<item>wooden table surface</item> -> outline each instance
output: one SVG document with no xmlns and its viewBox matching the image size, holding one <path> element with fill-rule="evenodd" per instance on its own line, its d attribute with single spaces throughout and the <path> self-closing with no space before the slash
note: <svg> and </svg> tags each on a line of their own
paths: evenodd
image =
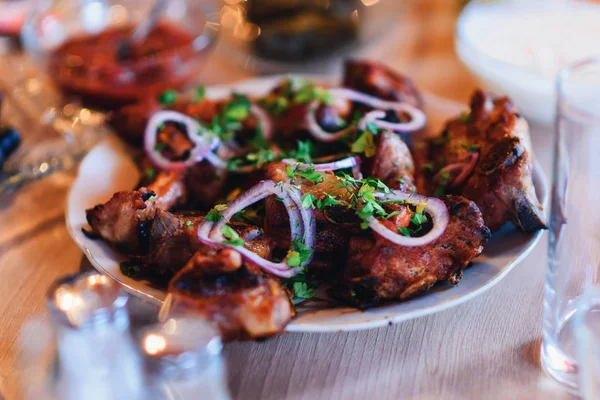
<svg viewBox="0 0 600 400">
<path fill-rule="evenodd" d="M 357 332 L 326 334 L 284 334 L 261 343 L 236 343 L 226 346 L 224 353 L 228 366 L 231 392 L 235 399 L 430 399 L 563 399 L 571 398 L 544 375 L 539 366 L 539 349 L 541 337 L 543 284 L 546 262 L 545 237 L 528 258 L 495 287 L 471 301 L 437 314 L 378 329 Z M 18 333 L 24 321 L 45 311 L 44 292 L 51 282 L 61 275 L 77 271 L 83 256 L 70 239 L 64 224 L 64 208 L 65 196 L 73 177 L 72 173 L 60 173 L 27 187 L 0 201 L 0 398 L 19 399 L 16 362 Z M 476 81 L 456 58 L 453 49 L 453 31 L 458 9 L 457 2 L 448 0 L 414 0 L 402 3 L 403 13 L 389 33 L 361 51 L 359 55 L 383 61 L 412 77 L 421 89 L 464 102 L 476 85 Z M 253 73 L 235 66 L 222 55 L 213 57 L 206 68 L 204 78 L 207 83 L 218 83 L 250 77 Z M 534 128 L 532 135 L 538 158 L 548 172 L 550 153 L 548 129 Z M 332 73 L 339 69 L 339 63 L 316 72 Z"/>
</svg>

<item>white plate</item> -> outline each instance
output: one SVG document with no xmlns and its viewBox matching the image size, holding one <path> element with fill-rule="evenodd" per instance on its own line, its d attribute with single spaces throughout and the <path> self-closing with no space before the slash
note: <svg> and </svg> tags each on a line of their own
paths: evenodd
<svg viewBox="0 0 600 400">
<path fill-rule="evenodd" d="M 484 251 L 464 273 L 464 277 L 458 285 L 439 284 L 425 294 L 400 303 L 393 303 L 365 311 L 345 307 L 321 309 L 315 308 L 300 309 L 297 317 L 287 326 L 286 331 L 309 332 L 325 332 L 367 329 L 395 323 L 440 311 L 464 302 L 485 291 L 497 283 L 528 254 L 539 240 L 542 233 L 526 234 L 519 232 L 510 224 L 494 234 Z M 85 210 L 97 204 L 107 201 L 116 191 L 133 189 L 139 179 L 139 173 L 131 157 L 131 151 L 115 137 L 110 137 L 92 149 L 80 165 L 78 176 L 69 193 L 66 214 L 66 223 L 70 234 L 95 268 L 119 281 L 129 293 L 158 304 L 164 299 L 165 293 L 142 282 L 131 279 L 121 274 L 119 264 L 125 259 L 100 240 L 89 240 L 80 230 L 86 226 Z M 426 110 L 431 125 L 436 132 L 444 120 L 458 113 L 466 107 L 428 94 L 425 98 Z M 253 80 L 227 87 L 210 88 L 207 92 L 210 97 L 222 97 L 228 95 L 232 88 L 239 92 L 257 94 L 267 91 L 280 77 Z M 534 183 L 539 197 L 545 207 L 548 196 L 546 179 L 540 167 L 536 165 L 534 172 Z"/>
</svg>

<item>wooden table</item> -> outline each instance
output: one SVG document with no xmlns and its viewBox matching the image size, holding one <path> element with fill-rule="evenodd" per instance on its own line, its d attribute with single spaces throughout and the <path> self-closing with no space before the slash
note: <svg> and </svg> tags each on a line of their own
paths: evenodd
<svg viewBox="0 0 600 400">
<path fill-rule="evenodd" d="M 229 368 L 231 392 L 234 398 L 245 399 L 432 399 L 562 399 L 571 398 L 544 375 L 539 366 L 539 351 L 541 334 L 543 285 L 546 262 L 546 244 L 544 239 L 528 258 L 495 287 L 471 301 L 437 314 L 379 329 L 357 332 L 326 334 L 285 334 L 261 343 L 236 343 L 226 346 L 224 353 Z M 64 223 L 64 201 L 73 174 L 61 173 L 24 188 L 0 203 L 0 398 L 19 399 L 16 362 L 18 333 L 25 320 L 45 311 L 44 294 L 49 284 L 59 276 L 78 270 L 83 255 L 69 238 Z M 403 5 L 404 12 L 391 32 L 363 51 L 360 55 L 381 60 L 413 77 L 419 87 L 456 100 L 465 102 L 477 83 L 459 62 L 453 52 L 453 31 L 458 7 L 456 2 L 447 0 L 414 0 Z M 205 78 L 210 84 L 249 77 L 252 73 L 232 66 L 230 60 L 216 56 L 206 68 Z M 550 150 L 547 129 L 534 129 L 533 138 L 539 160 L 548 172 Z"/>
</svg>

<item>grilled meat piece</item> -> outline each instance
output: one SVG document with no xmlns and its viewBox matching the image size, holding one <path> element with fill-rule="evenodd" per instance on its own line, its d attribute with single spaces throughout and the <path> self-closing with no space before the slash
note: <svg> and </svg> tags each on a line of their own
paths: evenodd
<svg viewBox="0 0 600 400">
<path fill-rule="evenodd" d="M 367 167 L 368 171 L 367 176 L 378 178 L 390 188 L 410 192 L 415 189 L 414 183 L 414 162 L 410 151 L 405 143 L 399 136 L 392 132 L 383 132 L 377 135 L 378 143 L 377 152 L 372 159 L 367 160 Z"/>
<path fill-rule="evenodd" d="M 158 202 L 160 198 L 146 188 L 135 191 L 118 192 L 106 203 L 87 210 L 87 217 L 93 233 L 112 245 L 119 251 L 131 258 L 136 259 L 140 266 L 163 276 L 172 275 L 183 267 L 197 250 L 205 246 L 198 240 L 197 229 L 203 217 L 174 214 L 161 208 Z M 271 258 L 273 246 L 272 239 L 264 235 L 262 229 L 248 224 L 234 222 L 229 224 L 244 240 L 247 248 L 264 258 Z"/>
<path fill-rule="evenodd" d="M 151 198 L 156 194 L 145 187 L 135 191 L 123 191 L 115 193 L 107 203 L 98 205 L 86 211 L 86 217 L 93 233 L 112 245 L 120 252 L 129 256 L 139 255 L 148 250 L 148 231 L 151 226 L 156 211 L 156 207 Z"/>
<path fill-rule="evenodd" d="M 199 241 L 197 232 L 199 223 L 204 219 L 201 217 L 193 217 L 177 215 L 163 210 L 157 209 L 153 220 L 148 229 L 148 245 L 145 252 L 140 256 L 139 261 L 143 268 L 148 269 L 159 275 L 166 276 L 171 276 L 182 268 L 190 259 L 195 252 L 204 245 Z"/>
<path fill-rule="evenodd" d="M 355 60 L 350 60 L 345 62 L 343 84 L 346 87 L 354 89 L 374 96 L 386 100 L 393 101 L 406 102 L 416 107 L 421 108 L 423 104 L 421 96 L 412 81 L 406 77 L 381 64 L 369 61 Z"/>
<path fill-rule="evenodd" d="M 492 234 L 485 225 L 481 214 L 475 203 L 459 196 L 448 196 L 443 199 L 447 206 L 450 214 L 450 219 L 447 229 L 437 240 L 430 244 L 418 247 L 409 247 L 397 246 L 378 236 L 374 238 L 356 237 L 350 240 L 348 260 L 342 281 L 341 287 L 334 288 L 334 294 L 352 304 L 362 308 L 370 307 L 387 300 L 404 300 L 429 289 L 437 282 L 446 281 L 456 284 L 461 279 L 464 268 L 482 252 L 483 245 Z"/>
<path fill-rule="evenodd" d="M 545 229 L 547 225 L 543 210 L 536 195 L 532 179 L 533 169 L 533 153 L 530 141 L 528 124 L 519 114 L 511 102 L 505 97 L 494 97 L 481 91 L 476 91 L 471 100 L 471 115 L 461 117 L 448 122 L 442 136 L 434 139 L 430 143 L 429 156 L 433 166 L 432 176 L 436 175 L 445 166 L 464 161 L 469 156 L 469 152 L 479 152 L 478 161 L 471 175 L 461 184 L 449 192 L 462 195 L 474 201 L 481 210 L 487 226 L 494 232 L 510 220 L 520 229 L 527 232 Z M 445 183 L 437 181 L 438 186 Z"/>
<path fill-rule="evenodd" d="M 169 286 L 167 303 L 169 306 L 168 313 L 187 313 L 201 315 L 216 323 L 224 340 L 265 338 L 281 332 L 294 315 L 294 310 L 287 292 L 277 280 L 263 275 L 255 266 L 244 264 L 239 253 L 230 249 L 215 250 L 211 249 L 203 249 L 194 254 L 187 265 L 174 277 Z"/>
<path fill-rule="evenodd" d="M 111 125 L 119 135 L 124 140 L 134 145 L 141 145 L 143 142 L 145 128 L 150 116 L 161 109 L 160 105 L 154 97 L 152 96 L 144 99 L 139 102 L 124 106 L 115 111 L 112 115 L 109 121 Z"/>
<path fill-rule="evenodd" d="M 154 205 L 159 208 L 165 210 L 169 210 L 186 202 L 187 200 L 187 189 L 184 184 L 184 173 L 177 171 L 162 171 L 158 173 L 153 181 L 147 185 L 147 189 L 155 193 Z"/>
<path fill-rule="evenodd" d="M 187 170 L 185 181 L 185 185 L 189 192 L 191 198 L 201 207 L 207 209 L 211 208 L 222 193 L 221 192 L 227 181 L 228 170 L 217 168 L 205 160 L 195 164 Z"/>
</svg>

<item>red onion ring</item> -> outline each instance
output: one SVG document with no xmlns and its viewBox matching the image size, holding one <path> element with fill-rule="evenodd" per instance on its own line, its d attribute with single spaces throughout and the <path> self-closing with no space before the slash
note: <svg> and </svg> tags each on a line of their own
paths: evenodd
<svg viewBox="0 0 600 400">
<path fill-rule="evenodd" d="M 350 168 L 361 164 L 361 160 L 359 156 L 351 156 L 335 161 L 326 163 L 316 164 L 308 164 L 299 162 L 294 159 L 284 159 L 281 161 L 285 164 L 297 164 L 299 169 L 313 168 L 315 172 L 332 171 L 343 169 Z"/>
<path fill-rule="evenodd" d="M 298 205 L 294 199 L 300 199 L 295 190 L 283 185 L 278 185 L 269 179 L 261 182 L 233 200 L 223 212 L 223 217 L 217 224 L 205 219 L 199 226 L 198 231 L 199 240 L 206 244 L 221 247 L 229 247 L 239 252 L 248 260 L 255 263 L 264 270 L 274 275 L 284 278 L 289 278 L 300 272 L 300 268 L 291 267 L 284 261 L 277 263 L 264 259 L 248 249 L 223 243 L 222 228 L 233 216 L 237 212 L 256 202 L 261 200 L 270 195 L 276 195 L 281 198 L 288 212 L 290 222 L 291 240 L 304 240 L 304 244 L 308 250 L 312 251 L 314 247 L 314 228 L 309 225 L 315 225 L 314 218 Z M 308 261 L 303 264 L 307 265 Z"/>
<path fill-rule="evenodd" d="M 343 159 L 331 162 L 326 163 L 314 164 L 308 164 L 299 162 L 295 159 L 283 159 L 282 162 L 288 165 L 297 164 L 299 169 L 315 168 L 314 169 L 315 172 L 335 171 L 341 169 L 352 168 L 352 174 L 355 179 L 362 179 L 362 174 L 360 170 L 361 158 L 358 156 L 352 156 Z"/>
<path fill-rule="evenodd" d="M 316 111 L 321 103 L 314 101 L 309 104 L 305 117 L 305 122 L 310 134 L 316 139 L 322 142 L 330 143 L 341 139 L 347 135 L 347 134 L 355 128 L 351 125 L 339 131 L 332 133 L 325 131 L 319 124 L 316 118 Z"/>
<path fill-rule="evenodd" d="M 146 153 L 154 165 L 164 170 L 184 170 L 188 167 L 200 161 L 210 153 L 213 149 L 217 147 L 220 141 L 216 135 L 209 139 L 208 135 L 202 135 L 198 134 L 202 128 L 200 124 L 195 120 L 187 115 L 172 111 L 165 110 L 153 114 L 146 126 L 144 140 L 144 148 Z M 194 147 L 191 151 L 189 157 L 184 161 L 173 161 L 168 159 L 155 149 L 157 142 L 157 134 L 160 126 L 166 122 L 175 122 L 183 124 L 186 129 L 188 138 L 194 143 Z"/>
<path fill-rule="evenodd" d="M 449 220 L 449 214 L 445 203 L 439 199 L 427 197 L 410 193 L 395 190 L 390 193 L 377 196 L 383 200 L 404 200 L 409 203 L 425 203 L 424 211 L 428 212 L 432 219 L 433 227 L 428 233 L 421 237 L 409 237 L 401 235 L 391 230 L 372 216 L 367 219 L 372 230 L 385 239 L 395 244 L 403 246 L 411 247 L 427 245 L 441 236 L 447 227 Z"/>
<path fill-rule="evenodd" d="M 367 113 L 358 123 L 358 129 L 364 131 L 367 129 L 367 124 L 370 122 L 374 122 L 378 119 L 385 118 L 386 114 L 385 111 L 378 110 L 374 110 Z"/>
<path fill-rule="evenodd" d="M 455 179 L 452 185 L 452 187 L 458 186 L 469 177 L 472 172 L 475 168 L 477 164 L 479 156 L 479 152 L 470 152 L 470 160 L 464 167 L 461 172 Z"/>
<path fill-rule="evenodd" d="M 259 106 L 255 104 L 251 104 L 250 109 L 250 113 L 256 117 L 259 121 L 262 131 L 262 135 L 265 140 L 271 140 L 273 137 L 274 130 L 273 126 L 273 122 L 270 116 L 264 109 Z"/>
<path fill-rule="evenodd" d="M 347 88 L 331 88 L 328 92 L 335 97 L 340 97 L 355 102 L 367 105 L 377 110 L 393 110 L 397 112 L 402 112 L 406 113 L 410 116 L 411 120 L 407 122 L 394 123 L 377 119 L 373 121 L 379 128 L 384 129 L 392 130 L 396 132 L 410 132 L 422 129 L 425 125 L 427 120 L 423 111 L 407 103 L 386 101 L 370 95 Z"/>
<path fill-rule="evenodd" d="M 216 168 L 220 169 L 224 169 L 227 168 L 227 163 L 225 162 L 214 153 L 212 151 L 208 151 L 210 152 L 206 153 L 204 158 L 211 164 Z"/>
<path fill-rule="evenodd" d="M 298 240 L 302 240 L 306 248 L 311 250 L 311 253 L 307 260 L 301 266 L 306 266 L 313 260 L 316 236 L 316 222 L 314 210 L 311 208 L 306 208 L 302 207 L 301 195 L 301 191 L 292 185 L 286 184 L 286 187 L 290 197 L 297 207 L 300 213 L 302 227 L 301 227 L 304 237 L 298 237 Z M 292 240 L 294 237 L 292 234 Z"/>
<path fill-rule="evenodd" d="M 448 184 L 448 188 L 453 188 L 458 186 L 465 181 L 476 167 L 479 156 L 479 152 L 470 152 L 469 155 L 469 159 L 468 161 L 453 163 L 446 166 L 439 171 L 434 178 L 439 180 L 439 176 L 445 173 L 450 173 L 451 171 L 460 170 L 459 174 L 457 176 L 449 186 Z"/>
</svg>

